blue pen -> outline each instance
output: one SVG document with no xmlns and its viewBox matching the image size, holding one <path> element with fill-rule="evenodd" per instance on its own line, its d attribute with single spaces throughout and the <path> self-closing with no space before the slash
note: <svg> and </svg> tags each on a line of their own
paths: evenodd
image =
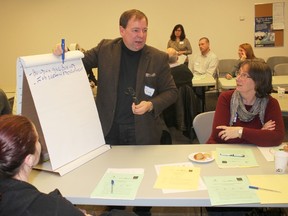
<svg viewBox="0 0 288 216">
<path fill-rule="evenodd" d="M 111 180 L 111 195 L 113 193 L 114 181 L 115 180 Z"/>
<path fill-rule="evenodd" d="M 263 190 L 273 192 L 281 193 L 281 191 L 274 190 L 270 189 L 263 188 L 255 186 L 249 186 L 250 189 Z"/>
<path fill-rule="evenodd" d="M 64 65 L 65 55 L 65 39 L 62 39 L 61 42 L 61 47 L 63 52 L 62 53 L 62 62 Z"/>
</svg>

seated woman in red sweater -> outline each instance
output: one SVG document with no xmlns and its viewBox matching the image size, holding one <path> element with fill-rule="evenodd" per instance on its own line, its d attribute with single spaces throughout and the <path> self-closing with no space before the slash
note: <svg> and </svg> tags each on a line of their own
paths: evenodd
<svg viewBox="0 0 288 216">
<path fill-rule="evenodd" d="M 207 143 L 254 144 L 258 146 L 276 146 L 281 144 L 285 136 L 284 123 L 278 101 L 270 96 L 272 89 L 272 75 L 271 70 L 265 62 L 249 60 L 245 60 L 241 65 L 239 72 L 237 75 L 236 82 L 237 85 L 235 90 L 223 92 L 219 97 L 214 118 L 212 133 Z"/>
</svg>

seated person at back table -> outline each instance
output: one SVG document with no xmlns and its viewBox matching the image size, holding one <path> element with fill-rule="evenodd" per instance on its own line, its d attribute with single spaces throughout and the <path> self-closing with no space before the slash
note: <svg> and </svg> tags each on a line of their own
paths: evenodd
<svg viewBox="0 0 288 216">
<path fill-rule="evenodd" d="M 194 79 L 198 77 L 202 77 L 203 75 L 206 77 L 215 77 L 216 70 L 218 65 L 218 59 L 216 55 L 210 50 L 210 43 L 208 38 L 207 37 L 203 37 L 199 39 L 199 44 L 198 42 L 199 48 L 201 53 L 199 53 L 192 58 L 192 62 L 191 66 L 194 77 Z M 211 87 L 209 86 L 202 86 L 200 87 L 193 87 L 196 94 L 199 99 L 200 103 L 200 107 L 199 112 L 203 112 L 205 108 L 205 91 L 209 89 Z M 214 86 L 210 86 L 213 87 L 214 89 Z"/>
<path fill-rule="evenodd" d="M 229 73 L 226 74 L 226 79 L 233 79 L 231 78 L 236 77 L 236 73 L 239 69 L 242 62 L 247 59 L 250 59 L 262 61 L 264 62 L 264 60 L 256 57 L 253 50 L 252 46 L 248 43 L 242 43 L 244 44 L 240 44 L 238 50 L 238 54 L 239 58 L 238 63 L 234 66 L 234 70 Z"/>
<path fill-rule="evenodd" d="M 199 48 L 201 53 L 199 53 L 196 55 L 194 57 L 192 61 L 192 71 L 194 76 L 199 76 L 203 75 L 210 76 L 214 77 L 218 64 L 218 59 L 216 55 L 210 50 L 210 43 L 208 38 L 204 37 L 203 37 L 199 39 Z"/>
<path fill-rule="evenodd" d="M 272 72 L 268 65 L 264 62 L 252 60 L 245 60 L 241 65 L 241 66 L 236 79 L 236 89 L 224 92 L 220 94 L 217 104 L 210 138 L 208 139 L 207 143 L 254 144 L 258 146 L 277 146 L 281 144 L 285 135 L 284 124 L 279 104 L 277 100 L 270 95 L 272 88 Z"/>
<path fill-rule="evenodd" d="M 87 215 L 77 208 L 63 197 L 57 189 L 48 194 L 41 193 L 32 185 L 28 183 L 29 175 L 33 167 L 38 163 L 41 150 L 41 146 L 38 140 L 38 134 L 33 123 L 24 116 L 12 115 L 4 115 L 0 117 L 0 198 L 0 215 L 3 216 L 7 215 L 20 216 L 39 216 L 37 215 L 46 216 L 54 215 L 73 216 L 80 216 Z"/>
<path fill-rule="evenodd" d="M 175 83 L 177 87 L 178 88 L 183 85 L 188 85 L 192 87 L 192 81 L 193 75 L 192 73 L 186 64 L 182 64 L 177 61 L 178 60 L 178 56 L 177 51 L 173 48 L 169 48 L 168 47 L 167 52 L 169 56 L 169 65 L 171 69 L 171 73 L 173 77 Z"/>
</svg>

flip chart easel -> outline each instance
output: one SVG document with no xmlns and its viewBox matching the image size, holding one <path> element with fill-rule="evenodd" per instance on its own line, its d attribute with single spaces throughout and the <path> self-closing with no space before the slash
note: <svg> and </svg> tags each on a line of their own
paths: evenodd
<svg viewBox="0 0 288 216">
<path fill-rule="evenodd" d="M 52 54 L 47 54 L 22 57 L 17 58 L 17 113 L 26 116 L 32 120 L 35 125 L 38 132 L 42 149 L 42 156 L 44 156 L 44 162 L 36 167 L 36 168 L 59 173 L 63 175 L 80 166 L 88 161 L 110 149 L 110 145 L 105 145 L 105 142 L 96 106 L 83 63 L 82 62 L 83 54 L 79 51 L 73 51 L 65 53 L 65 61 L 63 65 L 61 58 Z"/>
</svg>

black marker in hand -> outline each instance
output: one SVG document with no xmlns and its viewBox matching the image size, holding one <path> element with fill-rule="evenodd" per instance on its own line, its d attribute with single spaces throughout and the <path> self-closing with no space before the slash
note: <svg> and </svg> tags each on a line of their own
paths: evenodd
<svg viewBox="0 0 288 216">
<path fill-rule="evenodd" d="M 125 92 L 126 95 L 130 95 L 131 96 L 133 101 L 135 104 L 136 105 L 140 104 L 139 103 L 139 101 L 137 97 L 136 98 L 136 93 L 134 89 L 132 87 L 128 87 L 126 91 Z"/>
</svg>

